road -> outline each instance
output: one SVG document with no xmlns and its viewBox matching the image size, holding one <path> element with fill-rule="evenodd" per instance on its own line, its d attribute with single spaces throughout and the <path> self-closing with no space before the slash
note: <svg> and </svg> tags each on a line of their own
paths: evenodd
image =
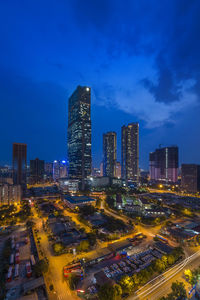
<svg viewBox="0 0 200 300">
<path fill-rule="evenodd" d="M 196 267 L 200 265 L 200 259 L 199 261 L 200 254 L 200 250 L 185 259 L 181 262 L 177 264 L 164 273 L 158 276 L 139 289 L 134 295 L 128 298 L 130 300 L 156 300 L 163 296 L 166 296 L 169 292 L 170 294 L 171 286 L 172 282 L 177 281 L 175 280 L 182 281 L 183 281 L 183 276 L 184 270 L 189 268 L 191 269 L 198 268 Z"/>
<path fill-rule="evenodd" d="M 42 252 L 44 252 L 44 256 L 48 257 L 49 263 L 49 269 L 48 273 L 44 274 L 45 283 L 48 291 L 49 297 L 50 300 L 58 299 L 59 300 L 63 300 L 67 299 L 71 300 L 75 299 L 79 299 L 74 292 L 71 291 L 66 281 L 63 276 L 63 266 L 67 264 L 71 259 L 68 254 L 64 254 L 60 256 L 54 256 L 52 252 L 51 246 L 49 242 L 46 234 L 43 229 L 42 222 L 42 221 L 37 215 L 35 208 L 33 206 L 34 220 L 34 221 L 36 225 L 36 229 L 38 229 L 38 236 L 41 237 L 40 243 Z M 49 284 L 53 284 L 56 294 L 49 292 Z M 43 258 L 41 255 L 39 255 L 40 259 Z"/>
</svg>

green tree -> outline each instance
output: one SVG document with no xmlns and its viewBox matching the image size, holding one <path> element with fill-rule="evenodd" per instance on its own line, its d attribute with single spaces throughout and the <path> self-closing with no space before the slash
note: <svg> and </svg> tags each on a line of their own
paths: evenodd
<svg viewBox="0 0 200 300">
<path fill-rule="evenodd" d="M 123 275 L 125 276 L 121 276 L 123 277 L 121 278 L 119 283 L 123 291 L 123 293 L 130 293 L 132 292 L 134 287 L 134 283 L 131 277 L 130 277 L 126 275 Z"/>
<path fill-rule="evenodd" d="M 167 258 L 168 263 L 169 265 L 173 265 L 175 263 L 175 259 L 173 255 L 169 255 Z"/>
<path fill-rule="evenodd" d="M 168 265 L 168 258 L 165 254 L 161 259 L 165 266 L 165 269 Z"/>
<path fill-rule="evenodd" d="M 64 245 L 61 243 L 55 243 L 53 246 L 54 253 L 57 254 L 61 254 L 64 249 Z"/>
<path fill-rule="evenodd" d="M 134 274 L 133 274 L 131 278 L 132 278 L 133 284 L 136 286 L 138 286 L 140 282 L 139 283 L 139 278 L 137 273 L 136 273 Z"/>
<path fill-rule="evenodd" d="M 87 251 L 88 250 L 90 245 L 88 240 L 85 240 L 81 241 L 79 245 L 77 247 L 77 251 L 80 252 Z"/>
<path fill-rule="evenodd" d="M 87 234 L 87 235 L 90 245 L 93 246 L 96 244 L 96 234 L 92 232 L 90 233 Z"/>
<path fill-rule="evenodd" d="M 140 285 L 144 285 L 149 279 L 151 275 L 150 274 L 147 270 L 143 269 L 145 270 L 141 270 L 138 274 L 138 278 L 139 282 Z"/>
<path fill-rule="evenodd" d="M 182 282 L 181 282 L 175 281 L 177 282 L 173 282 L 171 287 L 172 291 L 172 295 L 176 297 L 177 298 L 179 297 L 181 299 L 185 299 L 187 295 L 184 283 Z"/>
<path fill-rule="evenodd" d="M 155 270 L 159 272 L 160 273 L 164 271 L 166 267 L 164 263 L 161 259 L 159 259 L 155 261 Z"/>
<path fill-rule="evenodd" d="M 116 300 L 121 298 L 122 290 L 120 286 L 118 285 L 111 285 L 107 283 L 101 286 L 98 292 L 98 296 L 100 300 Z"/>
<path fill-rule="evenodd" d="M 41 260 L 40 260 L 36 263 L 34 267 L 34 271 L 37 277 L 43 276 L 42 275 L 42 274 L 47 272 L 48 270 L 48 266 L 47 262 L 43 259 Z"/>
</svg>

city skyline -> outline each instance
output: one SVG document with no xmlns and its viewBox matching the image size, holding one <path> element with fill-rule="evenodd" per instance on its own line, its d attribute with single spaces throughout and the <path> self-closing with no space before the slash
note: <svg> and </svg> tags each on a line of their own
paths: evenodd
<svg viewBox="0 0 200 300">
<path fill-rule="evenodd" d="M 1 134 L 0 145 L 0 299 L 16 299 L 73 300 L 84 299 L 107 300 L 132 299 L 145 300 L 200 299 L 200 141 L 199 137 L 200 119 L 200 42 L 198 38 L 200 30 L 200 0 L 126 0 L 12 1 L 0 1 L 0 91 L 1 107 L 0 130 Z"/>
<path fill-rule="evenodd" d="M 0 128 L 3 133 L 1 141 L 2 154 L 0 160 L 0 164 L 10 163 L 11 152 L 10 147 L 15 140 L 29 145 L 28 159 L 36 157 L 49 161 L 66 158 L 66 120 L 67 100 L 77 85 L 90 86 L 92 91 L 92 108 L 91 115 L 93 127 L 92 139 L 93 162 L 94 166 L 99 165 L 102 158 L 102 139 L 98 137 L 108 131 L 115 131 L 117 135 L 118 161 L 120 157 L 120 125 L 135 122 L 140 122 L 140 168 L 148 169 L 148 154 L 160 144 L 164 146 L 178 144 L 180 151 L 180 163 L 199 163 L 198 149 L 200 145 L 199 139 L 195 138 L 198 134 L 200 105 L 199 100 L 198 55 L 200 46 L 197 37 L 199 20 L 196 12 L 199 10 L 199 3 L 195 1 L 191 3 L 166 2 L 162 5 L 152 1 L 152 5 L 145 2 L 139 6 L 130 2 L 124 7 L 117 1 L 104 1 L 91 6 L 87 0 L 83 7 L 81 2 L 55 5 L 55 9 L 44 2 L 38 6 L 30 3 L 21 7 L 14 3 L 10 6 L 6 3 L 2 4 L 1 27 L 5 29 L 2 35 L 2 54 L 0 59 L 1 73 L 0 98 L 1 96 L 3 113 L 0 123 Z M 185 24 L 184 30 L 179 24 Z"/>
</svg>

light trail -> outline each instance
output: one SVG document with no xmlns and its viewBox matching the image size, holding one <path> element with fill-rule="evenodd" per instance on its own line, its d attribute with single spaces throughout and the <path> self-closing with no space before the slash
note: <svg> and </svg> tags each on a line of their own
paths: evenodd
<svg viewBox="0 0 200 300">
<path fill-rule="evenodd" d="M 137 295 L 130 298 L 128 298 L 132 300 L 140 298 L 142 295 L 142 297 L 146 296 L 145 297 L 151 293 L 156 289 L 163 284 L 168 281 L 181 271 L 190 261 L 194 259 L 200 255 L 200 249 L 199 251 L 186 258 L 186 259 L 164 273 L 158 276 L 150 281 L 145 285 L 141 288 L 136 291 L 135 293 L 140 292 L 140 293 Z M 156 280 L 161 277 L 166 276 L 167 274 L 167 277 L 162 278 L 159 282 L 154 284 L 154 286 L 147 288 L 145 291 L 139 292 L 147 286 L 152 282 Z M 168 277 L 168 273 L 170 274 Z M 172 274 L 169 273 L 172 272 Z"/>
</svg>

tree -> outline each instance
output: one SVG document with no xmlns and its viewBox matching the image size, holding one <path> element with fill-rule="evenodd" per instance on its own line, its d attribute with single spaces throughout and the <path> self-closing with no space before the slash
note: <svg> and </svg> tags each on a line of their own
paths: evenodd
<svg viewBox="0 0 200 300">
<path fill-rule="evenodd" d="M 193 275 L 190 269 L 186 269 L 184 272 L 184 274 L 186 278 L 186 281 L 187 279 L 190 283 Z"/>
<path fill-rule="evenodd" d="M 117 284 L 114 285 L 115 295 L 115 299 L 121 299 L 122 291 L 121 286 Z"/>
<path fill-rule="evenodd" d="M 53 246 L 54 253 L 57 254 L 61 254 L 64 248 L 64 245 L 61 243 L 55 243 Z"/>
<path fill-rule="evenodd" d="M 136 273 L 131 276 L 133 277 L 131 277 L 134 285 L 137 286 L 139 285 L 139 278 L 137 273 Z"/>
<path fill-rule="evenodd" d="M 138 274 L 138 278 L 139 282 L 140 285 L 144 285 L 149 279 L 151 275 L 148 271 L 144 269 L 145 270 L 141 270 Z"/>
<path fill-rule="evenodd" d="M 123 291 L 123 293 L 130 293 L 132 292 L 134 287 L 134 283 L 131 277 L 130 277 L 126 275 L 123 275 L 125 276 L 121 276 L 123 277 L 121 278 L 119 283 Z"/>
<path fill-rule="evenodd" d="M 164 255 L 161 259 L 165 266 L 165 269 L 167 267 L 168 263 L 168 259 L 166 255 Z"/>
<path fill-rule="evenodd" d="M 96 243 L 96 234 L 92 232 L 91 232 L 87 234 L 88 239 L 91 246 L 94 246 Z"/>
<path fill-rule="evenodd" d="M 89 246 L 89 241 L 87 240 L 83 240 L 83 242 L 82 240 L 78 246 L 77 245 L 77 250 L 78 252 L 87 251 L 88 250 L 90 245 Z"/>
<path fill-rule="evenodd" d="M 175 259 L 173 255 L 169 255 L 167 259 L 169 265 L 173 265 L 175 263 Z"/>
<path fill-rule="evenodd" d="M 155 270 L 159 272 L 160 273 L 164 271 L 166 267 L 165 266 L 164 262 L 160 259 L 157 259 L 155 262 Z"/>
<path fill-rule="evenodd" d="M 173 282 L 171 287 L 172 291 L 172 295 L 178 298 L 179 297 L 181 299 L 185 299 L 187 295 L 184 283 L 182 282 L 175 281 L 177 282 Z"/>
<path fill-rule="evenodd" d="M 43 259 L 41 260 L 40 260 L 36 263 L 34 267 L 34 271 L 37 277 L 43 276 L 42 275 L 42 274 L 47 272 L 48 270 L 48 266 L 47 262 Z"/>
<path fill-rule="evenodd" d="M 111 285 L 107 283 L 103 285 L 102 285 L 99 290 L 98 293 L 99 299 L 102 300 L 116 300 L 121 298 L 122 290 L 120 286 L 116 284 L 117 285 Z"/>
</svg>

